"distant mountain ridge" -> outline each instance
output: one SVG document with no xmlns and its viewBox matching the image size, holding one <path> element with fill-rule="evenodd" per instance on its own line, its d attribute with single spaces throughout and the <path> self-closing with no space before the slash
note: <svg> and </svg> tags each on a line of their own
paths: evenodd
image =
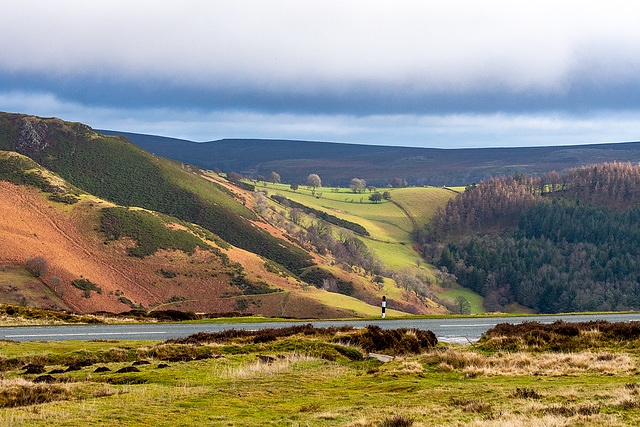
<svg viewBox="0 0 640 427">
<path fill-rule="evenodd" d="M 471 184 L 495 176 L 510 176 L 518 172 L 528 174 L 540 174 L 554 170 L 561 172 L 580 166 L 615 161 L 640 162 L 640 142 L 628 142 L 569 146 L 461 149 L 441 149 L 350 144 L 346 143 L 256 139 L 225 139 L 201 143 L 180 139 L 107 130 L 97 130 L 106 135 L 122 135 L 141 148 L 162 157 L 167 157 L 207 169 L 218 168 L 225 172 L 235 171 L 250 176 L 267 176 L 273 171 L 278 172 L 284 182 L 302 184 L 310 173 L 316 173 L 322 178 L 324 186 L 347 186 L 353 177 L 363 178 L 372 185 L 385 186 L 397 177 L 406 180 L 412 185 L 454 186 Z"/>
</svg>

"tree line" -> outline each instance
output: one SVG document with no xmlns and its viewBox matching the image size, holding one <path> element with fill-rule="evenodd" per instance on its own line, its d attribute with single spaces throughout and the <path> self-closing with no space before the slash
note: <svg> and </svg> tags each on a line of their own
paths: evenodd
<svg viewBox="0 0 640 427">
<path fill-rule="evenodd" d="M 514 176 L 491 179 L 470 187 L 438 213 L 428 227 L 416 233 L 426 259 L 453 274 L 461 285 L 472 289 L 485 297 L 485 307 L 491 311 L 503 310 L 507 304 L 518 303 L 544 313 L 582 311 L 640 309 L 640 206 L 640 166 L 623 163 L 609 163 L 574 169 L 563 175 L 551 173 L 541 177 Z"/>
</svg>

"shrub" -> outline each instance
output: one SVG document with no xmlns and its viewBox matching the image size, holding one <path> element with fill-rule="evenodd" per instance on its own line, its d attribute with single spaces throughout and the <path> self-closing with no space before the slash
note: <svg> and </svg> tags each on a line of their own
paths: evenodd
<svg viewBox="0 0 640 427">
<path fill-rule="evenodd" d="M 84 298 L 90 298 L 90 291 L 94 291 L 100 294 L 102 293 L 102 289 L 94 283 L 87 279 L 78 279 L 71 282 L 72 286 L 84 291 Z"/>
<path fill-rule="evenodd" d="M 524 322 L 520 324 L 511 324 L 505 323 L 499 324 L 485 332 L 478 343 L 478 347 L 488 350 L 512 350 L 520 348 L 527 348 L 539 351 L 551 351 L 568 352 L 620 342 L 632 342 L 640 339 L 640 322 L 618 322 L 612 323 L 601 320 L 596 321 L 569 323 L 561 321 L 557 321 L 550 324 L 544 324 L 537 322 Z"/>
<path fill-rule="evenodd" d="M 170 230 L 162 219 L 148 212 L 131 210 L 126 208 L 117 207 L 115 208 L 103 208 L 101 212 L 101 231 L 105 233 L 110 240 L 117 240 L 123 236 L 131 237 L 137 241 L 137 246 L 128 249 L 128 255 L 142 258 L 152 254 L 161 249 L 168 249 L 181 250 L 186 253 L 192 254 L 197 246 L 208 249 L 212 248 L 196 236 L 184 230 Z"/>
<path fill-rule="evenodd" d="M 411 330 L 404 328 L 385 330 L 375 325 L 368 325 L 367 327 L 346 338 L 340 338 L 340 340 L 362 347 L 365 351 L 372 352 L 384 352 L 396 355 L 414 353 L 418 353 L 436 346 L 438 341 L 435 335 L 432 331 L 418 330 Z"/>
<path fill-rule="evenodd" d="M 71 399 L 73 395 L 69 388 L 58 385 L 42 384 L 33 384 L 16 380 L 13 384 L 0 390 L 0 407 L 6 408 L 13 407 L 26 406 L 40 404 L 54 401 Z"/>
</svg>

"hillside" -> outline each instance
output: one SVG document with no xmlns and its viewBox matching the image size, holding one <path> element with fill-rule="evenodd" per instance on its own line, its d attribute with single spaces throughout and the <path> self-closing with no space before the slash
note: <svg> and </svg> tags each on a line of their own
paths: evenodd
<svg viewBox="0 0 640 427">
<path fill-rule="evenodd" d="M 640 309 L 640 262 L 640 166 L 624 163 L 608 163 L 573 169 L 566 174 L 547 174 L 539 178 L 522 176 L 494 178 L 470 187 L 437 214 L 420 239 L 426 259 L 454 274 L 458 282 L 485 297 L 485 307 L 489 310 L 502 311 L 511 304 L 520 304 L 542 313 L 635 310 Z"/>
<path fill-rule="evenodd" d="M 22 286 L 15 286 L 16 297 L 7 302 L 76 310 L 84 312 L 97 310 L 118 311 L 140 306 L 147 309 L 159 306 L 204 312 L 242 311 L 270 316 L 320 317 L 371 316 L 378 314 L 380 295 L 388 294 L 390 315 L 403 314 L 393 308 L 414 313 L 437 313 L 445 310 L 414 294 L 403 292 L 390 281 L 384 290 L 364 275 L 347 272 L 298 247 L 295 239 L 270 225 L 254 213 L 253 193 L 232 186 L 223 179 L 202 176 L 197 168 L 152 156 L 119 137 L 103 137 L 83 125 L 19 115 L 5 115 L 1 122 L 6 132 L 1 134 L 0 143 L 26 152 L 59 169 L 56 175 L 26 157 L 6 152 L 0 156 L 0 178 L 11 183 L 3 182 L 5 222 L 0 231 L 0 260 L 12 277 L 25 276 L 25 260 L 43 256 L 51 269 L 41 279 L 25 281 L 39 288 L 38 295 L 25 294 Z M 344 284 L 342 289 L 321 289 L 325 280 Z M 176 212 L 177 218 L 153 211 L 152 205 L 167 213 Z M 132 209 L 120 208 L 113 201 L 127 205 L 138 207 Z M 73 185 L 61 178 L 62 173 L 74 181 Z M 91 194 L 91 187 L 101 194 L 100 198 Z M 300 279 L 312 281 L 312 287 Z"/>
<path fill-rule="evenodd" d="M 71 184 L 99 197 L 124 206 L 135 206 L 167 214 L 191 223 L 195 223 L 209 230 L 231 244 L 265 257 L 281 264 L 293 272 L 306 268 L 311 264 L 309 255 L 287 242 L 273 237 L 253 223 L 257 218 L 251 210 L 235 200 L 233 194 L 220 185 L 200 178 L 194 174 L 189 166 L 153 156 L 121 137 L 107 137 L 99 134 L 83 124 L 65 122 L 58 119 L 43 119 L 29 116 L 12 114 L 0 114 L 0 150 L 14 151 L 29 157 L 49 170 L 55 172 Z"/>
<path fill-rule="evenodd" d="M 50 200 L 51 194 L 33 187 L 0 181 L 0 259 L 3 268 L 0 274 L 3 302 L 48 308 L 72 310 L 82 312 L 108 311 L 121 312 L 140 306 L 146 309 L 157 307 L 213 313 L 240 311 L 268 316 L 319 317 L 370 316 L 377 314 L 379 309 L 356 299 L 311 288 L 304 290 L 296 279 L 271 268 L 260 257 L 229 245 L 178 220 L 140 210 L 129 211 L 87 194 L 78 194 L 79 202 L 69 204 Z M 188 229 L 201 246 L 193 249 L 159 249 L 141 256 L 131 250 L 138 248 L 137 239 L 108 235 L 100 224 L 104 224 L 104 213 L 115 209 L 159 219 L 168 232 L 178 235 Z M 47 269 L 40 277 L 34 277 L 25 267 L 25 259 L 45 258 Z M 0 159 L 15 158 L 34 167 L 28 159 L 9 153 L 1 153 Z M 97 288 L 87 291 L 81 288 L 83 283 Z M 139 219 L 135 226 L 140 228 L 145 226 Z M 393 315 L 403 314 L 391 309 Z"/>
<path fill-rule="evenodd" d="M 326 186 L 348 186 L 351 179 L 355 177 L 365 179 L 373 185 L 381 187 L 390 184 L 394 177 L 409 181 L 409 185 L 463 186 L 493 177 L 505 175 L 512 177 L 516 172 L 539 175 L 551 171 L 566 172 L 571 168 L 593 164 L 615 161 L 640 162 L 640 143 L 634 142 L 625 143 L 523 148 L 447 149 L 416 148 L 302 141 L 245 139 L 228 139 L 199 143 L 185 140 L 107 130 L 100 130 L 104 134 L 123 135 L 140 147 L 157 155 L 174 159 L 210 170 L 217 168 L 225 172 L 235 171 L 250 177 L 260 175 L 267 176 L 273 171 L 279 172 L 283 182 L 304 184 L 306 177 L 313 172 L 321 176 Z"/>
</svg>

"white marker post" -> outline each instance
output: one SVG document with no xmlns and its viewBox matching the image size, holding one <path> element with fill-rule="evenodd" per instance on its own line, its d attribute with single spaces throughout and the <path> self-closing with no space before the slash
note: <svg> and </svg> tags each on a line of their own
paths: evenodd
<svg viewBox="0 0 640 427">
<path fill-rule="evenodd" d="M 382 301 L 381 305 L 382 311 L 382 319 L 384 319 L 386 315 L 385 313 L 386 305 L 386 296 L 382 296 Z"/>
</svg>

